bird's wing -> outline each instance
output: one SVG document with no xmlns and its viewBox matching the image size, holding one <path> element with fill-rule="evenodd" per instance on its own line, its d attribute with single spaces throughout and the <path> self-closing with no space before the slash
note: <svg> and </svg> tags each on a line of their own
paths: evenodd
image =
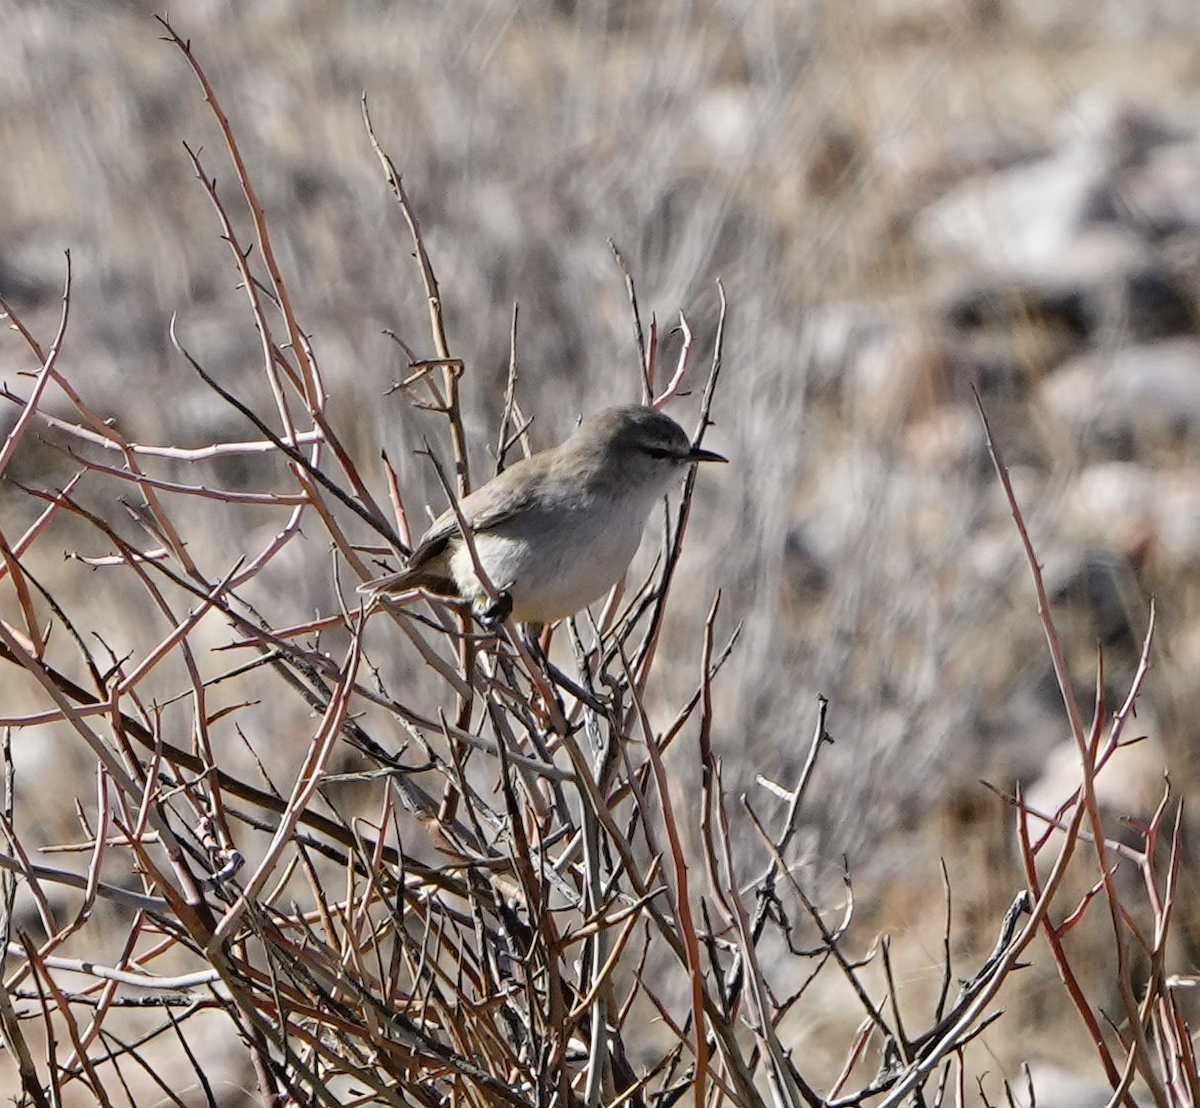
<svg viewBox="0 0 1200 1108">
<path fill-rule="evenodd" d="M 502 527 L 505 522 L 522 513 L 536 497 L 538 481 L 528 479 L 537 475 L 533 464 L 540 460 L 536 457 L 519 461 L 459 502 L 459 512 L 477 535 Z M 452 507 L 438 516 L 421 538 L 408 561 L 409 568 L 416 568 L 439 556 L 459 532 L 458 517 Z"/>
<path fill-rule="evenodd" d="M 496 529 L 523 512 L 536 496 L 538 470 L 546 465 L 536 457 L 519 461 L 486 484 L 460 501 L 458 510 L 471 526 L 474 533 L 481 533 Z M 455 586 L 446 566 L 437 563 L 459 531 L 458 517 L 452 508 L 439 515 L 419 540 L 402 570 L 370 582 L 361 587 L 361 591 L 389 593 L 420 587 L 444 595 L 454 595 Z"/>
</svg>

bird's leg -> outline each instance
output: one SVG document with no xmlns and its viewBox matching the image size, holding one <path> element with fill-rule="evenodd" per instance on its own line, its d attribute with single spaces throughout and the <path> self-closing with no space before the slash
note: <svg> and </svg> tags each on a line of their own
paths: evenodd
<svg viewBox="0 0 1200 1108">
<path fill-rule="evenodd" d="M 610 706 L 608 702 L 585 689 L 547 659 L 546 664 L 548 673 L 554 683 L 567 691 L 595 712 L 606 714 Z"/>
<path fill-rule="evenodd" d="M 552 662 L 541 644 L 541 624 L 527 624 L 522 626 L 525 633 L 525 641 L 533 657 L 538 660 L 553 684 L 563 689 L 593 710 L 603 714 L 609 709 L 606 703 L 571 678 Z"/>
<path fill-rule="evenodd" d="M 531 659 L 543 672 L 549 680 L 546 684 L 543 695 L 547 692 L 553 696 L 559 713 L 565 718 L 565 707 L 555 687 L 557 683 L 553 668 L 541 642 L 542 623 L 521 623 L 516 630 L 521 637 Z"/>
</svg>

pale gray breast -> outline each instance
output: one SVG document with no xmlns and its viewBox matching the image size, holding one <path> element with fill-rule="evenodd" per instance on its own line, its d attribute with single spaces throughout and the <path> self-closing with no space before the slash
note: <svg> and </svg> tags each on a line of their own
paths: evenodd
<svg viewBox="0 0 1200 1108">
<path fill-rule="evenodd" d="M 549 622 L 573 614 L 600 597 L 622 576 L 638 547 L 649 508 L 658 497 L 630 495 L 627 489 L 618 498 L 575 500 L 532 507 L 491 530 L 479 555 L 494 585 L 512 594 L 514 619 L 525 622 Z M 463 550 L 455 555 L 456 571 L 469 572 L 469 556 Z"/>
</svg>

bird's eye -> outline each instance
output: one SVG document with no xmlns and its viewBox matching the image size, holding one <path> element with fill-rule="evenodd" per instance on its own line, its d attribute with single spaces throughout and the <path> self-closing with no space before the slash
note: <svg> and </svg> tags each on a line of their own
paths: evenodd
<svg viewBox="0 0 1200 1108">
<path fill-rule="evenodd" d="M 654 458 L 661 459 L 673 458 L 675 455 L 672 451 L 658 447 L 646 446 L 642 448 L 645 453 Z"/>
</svg>

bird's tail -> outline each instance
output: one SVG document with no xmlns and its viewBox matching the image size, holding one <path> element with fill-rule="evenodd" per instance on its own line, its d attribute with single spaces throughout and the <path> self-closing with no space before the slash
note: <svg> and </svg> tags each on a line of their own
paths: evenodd
<svg viewBox="0 0 1200 1108">
<path fill-rule="evenodd" d="M 357 592 L 373 597 L 380 596 L 391 597 L 418 589 L 422 589 L 435 595 L 451 597 L 456 596 L 458 591 L 452 579 L 447 576 L 430 572 L 428 566 L 407 568 L 369 581 L 358 586 Z"/>
</svg>

